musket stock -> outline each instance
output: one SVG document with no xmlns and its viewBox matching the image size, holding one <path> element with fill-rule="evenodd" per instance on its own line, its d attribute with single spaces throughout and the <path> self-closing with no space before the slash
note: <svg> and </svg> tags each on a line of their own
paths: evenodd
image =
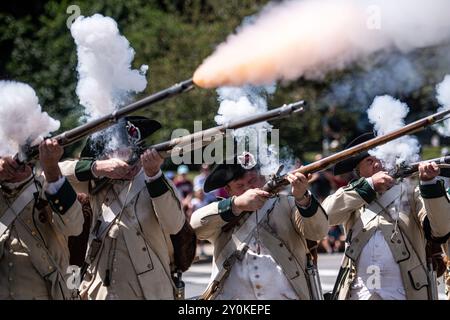
<svg viewBox="0 0 450 320">
<path fill-rule="evenodd" d="M 446 177 L 450 177 L 450 156 L 443 156 L 445 157 L 436 158 L 413 163 L 405 165 L 401 165 L 397 167 L 391 176 L 396 179 L 403 178 L 407 177 L 417 172 L 418 172 L 418 167 L 421 162 L 430 162 L 428 163 L 434 162 L 440 167 L 441 171 L 440 176 Z"/>
</svg>

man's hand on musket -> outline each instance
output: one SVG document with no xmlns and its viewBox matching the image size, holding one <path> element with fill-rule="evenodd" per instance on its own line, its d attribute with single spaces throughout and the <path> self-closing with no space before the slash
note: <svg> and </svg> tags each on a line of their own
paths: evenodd
<svg viewBox="0 0 450 320">
<path fill-rule="evenodd" d="M 58 163 L 62 156 L 64 151 L 56 139 L 46 139 L 40 143 L 39 148 L 39 155 L 40 163 L 47 181 L 48 183 L 55 182 L 62 176 Z"/>
<path fill-rule="evenodd" d="M 146 175 L 149 177 L 153 177 L 157 175 L 164 160 L 159 154 L 156 150 L 152 149 L 153 150 L 146 150 L 141 156 L 141 160 L 142 166 Z"/>
<path fill-rule="evenodd" d="M 92 173 L 97 177 L 105 177 L 116 180 L 132 180 L 140 170 L 140 166 L 136 165 L 132 166 L 120 159 L 114 158 L 104 160 L 96 160 L 92 168 Z"/>
<path fill-rule="evenodd" d="M 236 196 L 232 204 L 232 209 L 233 213 L 238 214 L 247 211 L 252 212 L 261 209 L 270 196 L 270 193 L 260 189 L 250 189 L 245 192 L 239 196 Z"/>
<path fill-rule="evenodd" d="M 293 174 L 289 173 L 286 178 L 290 183 L 292 187 L 291 188 L 291 192 L 294 197 L 295 198 L 297 203 L 302 206 L 305 207 L 309 206 L 311 199 L 311 198 L 305 195 L 307 191 L 309 184 L 307 179 L 312 177 L 311 176 L 310 174 L 308 178 L 306 176 L 301 173 L 297 172 Z"/>
<path fill-rule="evenodd" d="M 438 165 L 434 162 L 421 162 L 418 167 L 420 181 L 429 181 L 433 179 L 439 175 L 440 173 L 440 169 Z"/>
<path fill-rule="evenodd" d="M 383 193 L 390 189 L 395 183 L 395 179 L 390 176 L 387 172 L 383 171 L 378 172 L 371 176 L 374 188 L 374 190 L 378 193 Z"/>
<path fill-rule="evenodd" d="M 2 157 L 0 160 L 0 182 L 9 182 L 13 183 L 22 181 L 31 175 L 32 172 L 30 167 L 25 165 L 23 166 L 19 165 L 13 158 L 9 157 Z"/>
</svg>

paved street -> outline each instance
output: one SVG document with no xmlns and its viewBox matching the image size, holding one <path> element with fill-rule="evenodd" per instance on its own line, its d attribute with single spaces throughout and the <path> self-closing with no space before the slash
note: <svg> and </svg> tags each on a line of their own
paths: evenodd
<svg viewBox="0 0 450 320">
<path fill-rule="evenodd" d="M 206 287 L 209 281 L 211 269 L 211 262 L 196 262 L 184 275 L 184 280 L 186 284 L 186 298 L 191 298 L 200 295 Z M 319 269 L 323 292 L 327 292 L 332 291 L 338 272 L 343 254 L 319 254 Z M 439 298 L 445 300 L 444 289 L 442 278 L 438 280 L 440 283 Z M 210 248 L 208 245 L 205 250 L 209 253 Z"/>
</svg>

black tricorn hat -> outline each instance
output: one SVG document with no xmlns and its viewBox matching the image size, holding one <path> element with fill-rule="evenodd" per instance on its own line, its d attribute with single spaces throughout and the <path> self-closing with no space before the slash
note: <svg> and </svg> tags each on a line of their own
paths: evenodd
<svg viewBox="0 0 450 320">
<path fill-rule="evenodd" d="M 217 164 L 208 176 L 205 181 L 204 186 L 204 192 L 208 193 L 212 191 L 226 186 L 232 180 L 241 178 L 246 172 L 259 168 L 252 154 L 248 152 L 243 152 L 245 153 L 239 156 L 236 154 L 232 157 L 223 162 L 225 163 Z"/>
<path fill-rule="evenodd" d="M 154 120 L 141 116 L 128 116 L 119 122 L 119 126 L 123 128 L 124 132 L 126 135 L 126 139 L 124 139 L 124 143 L 128 143 L 128 144 L 132 141 L 139 142 L 145 139 L 151 135 L 162 127 L 158 121 Z M 81 158 L 90 157 L 96 157 L 103 154 L 107 142 L 106 138 L 93 139 L 89 137 L 80 155 Z"/>
<path fill-rule="evenodd" d="M 339 175 L 350 172 L 364 159 L 371 155 L 366 151 L 361 153 L 360 153 L 340 162 L 336 163 L 333 168 L 333 175 Z M 373 132 L 369 132 L 361 135 L 356 138 L 347 145 L 345 149 L 347 149 L 367 141 L 376 137 Z"/>
</svg>

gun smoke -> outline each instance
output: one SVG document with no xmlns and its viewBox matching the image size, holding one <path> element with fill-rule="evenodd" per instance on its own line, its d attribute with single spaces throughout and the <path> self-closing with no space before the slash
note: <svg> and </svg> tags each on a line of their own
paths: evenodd
<svg viewBox="0 0 450 320">
<path fill-rule="evenodd" d="M 405 54 L 420 49 L 445 43 L 450 40 L 450 20 L 447 15 L 450 10 L 450 2 L 446 0 L 425 1 L 421 0 L 344 0 L 340 1 L 328 0 L 283 1 L 280 5 L 268 5 L 251 24 L 243 27 L 235 34 L 229 36 L 225 43 L 219 45 L 214 53 L 204 61 L 194 74 L 194 80 L 197 85 L 208 88 L 223 86 L 239 86 L 245 84 L 262 85 L 278 80 L 291 81 L 301 77 L 308 79 L 321 79 L 330 71 L 344 69 L 350 64 L 370 57 L 377 53 L 387 53 L 398 52 Z M 410 88 L 416 87 L 417 83 L 411 77 Z"/>
<path fill-rule="evenodd" d="M 450 109 L 450 75 L 447 75 L 441 83 L 436 86 L 437 96 L 438 103 L 442 106 L 438 110 L 438 112 Z M 450 119 L 444 121 L 441 125 L 436 126 L 438 133 L 449 138 L 450 134 Z"/>
<path fill-rule="evenodd" d="M 254 115 L 268 111 L 267 98 L 276 91 L 275 85 L 256 86 L 231 87 L 222 87 L 217 90 L 218 96 L 218 100 L 220 104 L 218 114 L 215 118 L 216 123 L 220 125 Z M 280 155 L 278 141 L 274 144 L 273 137 L 269 145 L 268 138 L 269 132 L 272 132 L 272 125 L 266 122 L 262 122 L 251 126 L 234 130 L 233 135 L 237 143 L 235 150 L 238 154 L 244 150 L 253 153 L 260 166 L 260 172 L 264 175 L 268 175 L 276 172 L 280 164 Z M 286 167 L 292 167 L 290 159 L 281 160 Z"/>
<path fill-rule="evenodd" d="M 60 126 L 60 122 L 50 117 L 47 113 L 42 111 L 38 98 L 34 90 L 28 84 L 11 81 L 0 81 L 0 156 L 11 156 L 19 152 L 19 147 L 26 144 L 37 144 L 52 132 L 58 130 Z"/>
<path fill-rule="evenodd" d="M 140 70 L 131 69 L 131 64 L 134 58 L 135 52 L 126 38 L 120 34 L 117 24 L 112 18 L 103 16 L 98 13 L 90 17 L 79 16 L 71 26 L 71 33 L 75 41 L 77 48 L 78 64 L 77 69 L 79 79 L 76 90 L 81 105 L 84 105 L 87 119 L 94 119 L 110 113 L 119 108 L 129 101 L 131 95 L 142 91 L 146 88 L 147 82 L 145 74 L 149 66 L 143 65 Z M 113 150 L 122 144 L 120 134 L 116 134 L 117 129 L 113 127 L 100 135 L 95 135 L 96 139 L 105 139 L 108 143 L 107 149 Z"/>
<path fill-rule="evenodd" d="M 409 108 L 406 104 L 387 95 L 376 97 L 367 112 L 369 120 L 373 125 L 377 136 L 384 135 L 394 130 L 401 128 L 405 126 L 405 118 L 409 112 Z M 389 171 L 394 169 L 396 165 L 403 163 L 411 163 L 419 160 L 420 145 L 417 139 L 411 136 L 402 136 L 402 137 L 370 150 L 369 154 L 381 160 L 385 169 Z"/>
</svg>

